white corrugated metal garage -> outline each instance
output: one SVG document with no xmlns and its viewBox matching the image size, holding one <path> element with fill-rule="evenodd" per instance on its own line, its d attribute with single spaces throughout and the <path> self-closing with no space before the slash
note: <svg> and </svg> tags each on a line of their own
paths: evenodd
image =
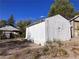
<svg viewBox="0 0 79 59">
<path fill-rule="evenodd" d="M 45 19 L 45 21 L 38 23 L 27 28 L 26 29 L 26 39 L 34 41 L 34 43 L 35 43 L 39 44 L 44 45 L 46 41 L 55 39 L 64 40 L 62 41 L 69 40 L 71 38 L 70 27 L 70 22 L 66 19 L 60 15 L 56 15 L 52 17 L 50 17 Z"/>
</svg>

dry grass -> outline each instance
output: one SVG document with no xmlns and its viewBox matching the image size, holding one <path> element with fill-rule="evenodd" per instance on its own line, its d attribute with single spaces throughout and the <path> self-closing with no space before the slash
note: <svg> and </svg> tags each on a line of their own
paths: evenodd
<svg viewBox="0 0 79 59">
<path fill-rule="evenodd" d="M 73 53 L 77 55 L 79 55 L 79 47 L 76 47 L 72 48 Z"/>
<path fill-rule="evenodd" d="M 73 38 L 69 41 L 62 42 L 64 43 L 64 46 L 69 46 L 67 47 L 72 46 L 79 46 L 79 37 L 75 38 Z"/>
<path fill-rule="evenodd" d="M 48 42 L 49 43 L 42 47 L 37 46 L 34 48 L 34 46 L 29 48 L 26 47 L 26 49 L 23 49 L 21 51 L 17 52 L 9 56 L 8 58 L 6 58 L 6 59 L 41 59 L 40 57 L 42 57 L 42 56 L 46 56 L 46 58 L 42 58 L 42 59 L 46 59 L 47 58 L 47 59 L 49 59 L 47 56 L 49 56 L 50 57 L 50 59 L 54 58 L 53 59 L 57 57 L 61 59 L 60 57 L 63 57 L 63 59 L 64 59 L 65 56 L 67 59 L 69 57 L 72 55 L 72 56 L 75 56 L 73 54 L 78 55 L 79 56 L 79 48 L 78 47 L 79 47 L 79 40 L 77 39 L 76 40 L 66 41 L 65 42 L 61 42 L 61 41 Z M 5 58 L 2 58 L 5 59 Z M 72 54 L 72 53 L 74 53 Z M 19 44 L 19 43 L 18 44 Z M 72 59 L 72 58 L 71 59 Z M 76 58 L 75 58 L 76 59 Z"/>
<path fill-rule="evenodd" d="M 43 53 L 46 55 L 51 55 L 53 57 L 57 57 L 66 56 L 70 55 L 68 53 L 65 49 L 64 47 L 63 49 L 63 43 L 60 41 L 55 41 L 51 43 L 48 43 L 43 49 Z"/>
</svg>

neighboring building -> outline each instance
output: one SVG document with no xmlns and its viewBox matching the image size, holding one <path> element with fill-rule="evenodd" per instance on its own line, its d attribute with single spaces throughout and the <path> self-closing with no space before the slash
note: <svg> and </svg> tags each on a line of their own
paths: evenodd
<svg viewBox="0 0 79 59">
<path fill-rule="evenodd" d="M 18 29 L 12 26 L 6 25 L 8 26 L 1 27 L 0 30 L 1 31 L 3 32 L 2 35 L 3 36 L 7 39 L 11 38 L 12 36 L 12 34 L 18 34 L 15 32 L 20 31 Z"/>
<path fill-rule="evenodd" d="M 46 18 L 45 19 L 45 20 L 41 22 L 34 24 L 33 24 L 30 26 L 26 28 L 26 39 L 33 41 L 34 43 L 44 45 L 46 42 L 52 40 L 50 41 L 56 40 L 60 40 L 65 41 L 71 39 L 71 33 L 70 29 L 71 29 L 70 21 L 66 19 L 60 15 L 57 15 L 52 17 Z"/>
<path fill-rule="evenodd" d="M 72 18 L 70 22 L 72 26 L 71 27 L 72 37 L 78 37 L 79 35 L 79 15 L 75 16 L 74 18 Z"/>
</svg>

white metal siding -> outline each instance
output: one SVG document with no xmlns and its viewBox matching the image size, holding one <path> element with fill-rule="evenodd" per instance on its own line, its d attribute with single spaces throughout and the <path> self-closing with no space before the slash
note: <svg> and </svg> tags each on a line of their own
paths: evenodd
<svg viewBox="0 0 79 59">
<path fill-rule="evenodd" d="M 49 32 L 45 35 L 48 36 L 49 41 L 50 40 L 57 39 L 65 41 L 65 40 L 69 40 L 71 38 L 70 27 L 70 22 L 66 19 L 63 17 L 59 15 L 55 15 L 57 16 L 50 17 L 46 19 L 47 28 L 47 32 Z"/>
<path fill-rule="evenodd" d="M 34 43 L 44 45 L 45 41 L 45 22 L 41 22 L 41 23 L 34 25 L 30 27 L 26 28 L 26 39 L 28 39 L 28 38 L 34 41 Z"/>
</svg>

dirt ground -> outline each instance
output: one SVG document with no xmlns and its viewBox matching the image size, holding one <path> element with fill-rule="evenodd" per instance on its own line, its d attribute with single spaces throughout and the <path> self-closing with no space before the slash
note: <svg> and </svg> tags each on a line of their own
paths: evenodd
<svg viewBox="0 0 79 59">
<path fill-rule="evenodd" d="M 43 51 L 44 47 L 45 46 L 40 46 L 33 43 L 29 43 L 25 41 L 13 41 L 2 43 L 0 43 L 0 59 L 79 59 L 79 37 L 75 38 L 74 38 L 69 41 L 67 41 L 63 42 L 63 46 L 62 47 L 67 51 L 68 55 L 66 56 L 57 56 L 53 57 L 52 55 L 52 52 L 50 52 L 51 54 L 49 54 L 45 55 Z"/>
</svg>

